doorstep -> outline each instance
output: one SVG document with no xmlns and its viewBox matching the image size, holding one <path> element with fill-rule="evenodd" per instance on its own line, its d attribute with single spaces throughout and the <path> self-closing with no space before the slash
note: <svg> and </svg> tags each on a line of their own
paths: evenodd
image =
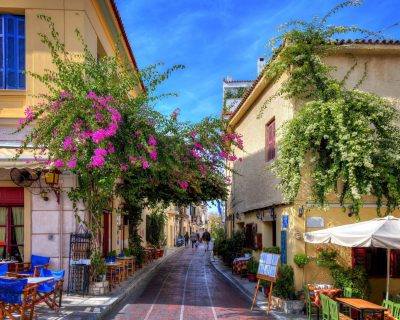
<svg viewBox="0 0 400 320">
<path fill-rule="evenodd" d="M 224 277 L 234 286 L 245 296 L 249 303 L 249 310 L 251 305 L 253 298 L 256 283 L 248 281 L 247 278 L 243 278 L 238 275 L 232 274 L 232 269 L 224 264 L 221 259 L 215 256 L 216 257 L 211 257 L 211 264 L 214 268 L 217 271 Z M 269 311 L 269 315 L 272 315 L 274 319 L 296 319 L 303 320 L 307 318 L 305 315 L 294 315 L 286 314 L 282 312 L 274 310 Z M 262 292 L 258 292 L 257 296 L 256 305 L 259 309 L 264 310 L 267 314 L 268 306 L 267 299 Z"/>
<path fill-rule="evenodd" d="M 58 320 L 68 320 L 89 319 L 87 320 L 101 319 L 109 312 L 120 302 L 129 295 L 131 297 L 139 297 L 160 266 L 167 260 L 172 257 L 177 253 L 182 250 L 183 246 L 178 248 L 166 248 L 164 252 L 164 256 L 144 266 L 123 282 L 109 294 L 102 296 L 98 296 L 63 294 L 62 307 L 58 313 L 50 309 L 44 303 L 35 308 L 35 312 L 37 315 L 37 319 Z"/>
</svg>

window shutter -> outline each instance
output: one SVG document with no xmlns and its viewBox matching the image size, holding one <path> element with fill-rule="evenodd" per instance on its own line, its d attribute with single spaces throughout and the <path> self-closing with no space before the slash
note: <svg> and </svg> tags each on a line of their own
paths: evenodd
<svg viewBox="0 0 400 320">
<path fill-rule="evenodd" d="M 266 125 L 266 162 L 275 158 L 275 121 L 274 119 Z"/>
<path fill-rule="evenodd" d="M 4 45 L 4 15 L 0 15 L 0 89 L 4 89 L 5 87 L 5 70 L 4 68 L 5 64 Z"/>
<path fill-rule="evenodd" d="M 25 89 L 25 77 L 24 73 L 25 69 L 25 25 L 23 16 L 8 15 L 4 15 L 4 41 L 5 63 L 5 89 Z"/>
</svg>

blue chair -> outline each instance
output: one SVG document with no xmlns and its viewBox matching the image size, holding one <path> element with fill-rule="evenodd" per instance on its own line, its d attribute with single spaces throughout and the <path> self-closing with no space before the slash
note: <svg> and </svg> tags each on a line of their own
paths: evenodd
<svg viewBox="0 0 400 320">
<path fill-rule="evenodd" d="M 0 276 L 5 276 L 8 271 L 8 264 L 6 263 L 2 264 L 0 264 Z"/>
<path fill-rule="evenodd" d="M 32 255 L 31 258 L 31 262 L 25 263 L 17 263 L 16 266 L 16 271 L 17 273 L 21 273 L 28 274 L 32 276 L 39 276 L 42 269 L 47 269 L 48 266 L 50 262 L 50 258 L 48 257 L 36 255 Z"/>
<path fill-rule="evenodd" d="M 39 285 L 37 291 L 38 298 L 36 302 L 45 302 L 51 309 L 55 310 L 61 308 L 63 285 L 64 281 L 65 271 L 61 270 L 58 271 L 46 269 L 42 269 L 39 277 L 53 277 L 53 280 L 44 283 Z"/>
<path fill-rule="evenodd" d="M 0 278 L 0 314 L 5 318 L 15 319 L 15 314 L 21 315 L 21 319 L 32 319 L 34 314 L 34 310 L 36 294 L 36 286 L 27 286 L 27 279 Z"/>
</svg>

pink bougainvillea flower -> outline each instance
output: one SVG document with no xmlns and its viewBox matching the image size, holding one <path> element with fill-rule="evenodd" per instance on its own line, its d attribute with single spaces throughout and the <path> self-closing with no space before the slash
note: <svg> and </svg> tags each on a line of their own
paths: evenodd
<svg viewBox="0 0 400 320">
<path fill-rule="evenodd" d="M 122 117 L 119 111 L 114 108 L 110 107 L 107 107 L 107 109 L 110 113 L 111 114 L 111 118 L 112 122 L 117 123 L 121 121 L 122 119 Z"/>
<path fill-rule="evenodd" d="M 60 94 L 60 98 L 66 100 L 64 99 L 68 99 L 72 97 L 71 93 L 67 91 L 63 90 L 65 91 L 61 91 Z"/>
<path fill-rule="evenodd" d="M 138 159 L 138 158 L 133 156 L 129 156 L 128 158 L 130 163 L 133 165 L 135 165 L 137 163 Z"/>
<path fill-rule="evenodd" d="M 57 168 L 62 168 L 64 165 L 64 161 L 60 159 L 56 159 L 54 162 L 54 166 Z"/>
<path fill-rule="evenodd" d="M 197 159 L 201 157 L 200 153 L 195 149 L 191 149 L 190 152 L 190 153 L 192 156 L 193 157 Z"/>
<path fill-rule="evenodd" d="M 189 185 L 190 184 L 186 181 L 178 181 L 178 184 L 181 189 L 186 190 L 188 189 Z"/>
<path fill-rule="evenodd" d="M 93 132 L 91 136 L 94 143 L 98 144 L 99 143 L 103 140 L 107 138 L 109 136 L 107 131 L 103 129 L 99 129 L 94 132 Z"/>
<path fill-rule="evenodd" d="M 221 158 L 228 159 L 229 155 L 228 152 L 227 152 L 223 150 L 221 151 L 220 151 L 219 155 Z"/>
<path fill-rule="evenodd" d="M 110 155 L 111 154 L 115 152 L 115 148 L 113 144 L 110 142 L 109 144 L 108 142 L 107 151 Z"/>
<path fill-rule="evenodd" d="M 120 167 L 121 171 L 125 171 L 124 172 L 128 170 L 129 166 L 128 165 L 123 163 L 124 164 L 120 164 Z"/>
<path fill-rule="evenodd" d="M 154 161 L 158 160 L 157 159 L 158 153 L 157 155 L 157 150 L 153 149 L 149 154 L 150 158 Z"/>
<path fill-rule="evenodd" d="M 87 98 L 92 100 L 97 99 L 97 96 L 95 92 L 93 91 L 89 91 L 86 97 L 87 97 Z"/>
<path fill-rule="evenodd" d="M 93 134 L 92 133 L 92 132 L 88 130 L 89 131 L 85 131 L 80 134 L 79 137 L 84 140 L 91 138 Z"/>
<path fill-rule="evenodd" d="M 234 155 L 229 155 L 227 160 L 232 161 L 236 161 L 237 159 L 238 158 Z"/>
<path fill-rule="evenodd" d="M 107 155 L 107 150 L 103 148 L 96 148 L 94 151 L 94 155 L 97 156 L 101 156 L 103 157 Z"/>
<path fill-rule="evenodd" d="M 91 166 L 97 168 L 95 167 L 100 167 L 104 166 L 105 162 L 105 158 L 103 156 L 99 155 L 94 155 L 93 157 L 92 155 L 91 162 Z"/>
<path fill-rule="evenodd" d="M 197 132 L 194 130 L 190 132 L 189 134 L 193 140 L 194 139 L 195 139 L 197 135 Z"/>
<path fill-rule="evenodd" d="M 197 142 L 194 144 L 194 147 L 199 150 L 204 150 L 204 149 L 201 143 Z"/>
<path fill-rule="evenodd" d="M 52 103 L 50 108 L 54 111 L 58 111 L 60 109 L 61 105 L 61 101 L 57 100 L 53 102 Z"/>
<path fill-rule="evenodd" d="M 204 164 L 200 164 L 199 163 L 198 168 L 202 176 L 205 176 L 207 173 L 207 168 Z"/>
<path fill-rule="evenodd" d="M 150 166 L 149 162 L 145 159 L 141 159 L 142 168 L 145 170 L 149 168 Z"/>
<path fill-rule="evenodd" d="M 63 144 L 63 149 L 65 150 L 69 150 L 71 151 L 75 149 L 75 145 L 72 137 L 68 136 L 64 139 Z"/>
<path fill-rule="evenodd" d="M 151 146 L 155 146 L 157 145 L 157 141 L 155 137 L 152 135 L 150 135 L 148 139 L 148 145 Z"/>
<path fill-rule="evenodd" d="M 171 118 L 175 120 L 176 120 L 179 115 L 180 111 L 180 110 L 181 109 L 177 108 L 171 113 Z"/>
<path fill-rule="evenodd" d="M 114 123 L 110 123 L 108 127 L 107 127 L 105 131 L 106 137 L 111 137 L 115 135 L 118 129 L 118 125 Z"/>
<path fill-rule="evenodd" d="M 83 124 L 83 121 L 81 119 L 77 119 L 73 124 L 72 127 L 74 132 L 76 133 L 80 132 L 81 128 Z"/>
<path fill-rule="evenodd" d="M 100 112 L 96 112 L 95 115 L 95 120 L 98 122 L 102 122 L 104 121 L 104 117 Z"/>
<path fill-rule="evenodd" d="M 24 111 L 26 122 L 29 122 L 33 120 L 34 118 L 34 113 L 32 108 L 31 107 L 27 107 Z"/>
<path fill-rule="evenodd" d="M 67 162 L 67 166 L 68 168 L 72 169 L 76 168 L 77 164 L 77 160 L 75 157 L 73 158 Z"/>
</svg>

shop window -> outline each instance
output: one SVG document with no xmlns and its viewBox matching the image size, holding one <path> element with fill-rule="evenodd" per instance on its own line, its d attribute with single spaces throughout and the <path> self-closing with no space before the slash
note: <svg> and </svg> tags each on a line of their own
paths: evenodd
<svg viewBox="0 0 400 320">
<path fill-rule="evenodd" d="M 6 14 L 0 14 L 0 89 L 25 89 L 25 17 L 23 16 Z"/>
<path fill-rule="evenodd" d="M 274 159 L 276 154 L 276 150 L 275 133 L 275 119 L 272 119 L 266 126 L 266 144 L 265 148 L 266 152 L 266 161 L 269 161 Z"/>
<path fill-rule="evenodd" d="M 383 248 L 352 248 L 352 263 L 353 267 L 358 266 L 363 266 L 365 269 L 369 277 L 380 278 L 386 278 L 387 262 L 387 250 Z M 390 265 L 390 276 L 396 278 L 400 277 L 400 250 L 391 250 Z"/>
</svg>

